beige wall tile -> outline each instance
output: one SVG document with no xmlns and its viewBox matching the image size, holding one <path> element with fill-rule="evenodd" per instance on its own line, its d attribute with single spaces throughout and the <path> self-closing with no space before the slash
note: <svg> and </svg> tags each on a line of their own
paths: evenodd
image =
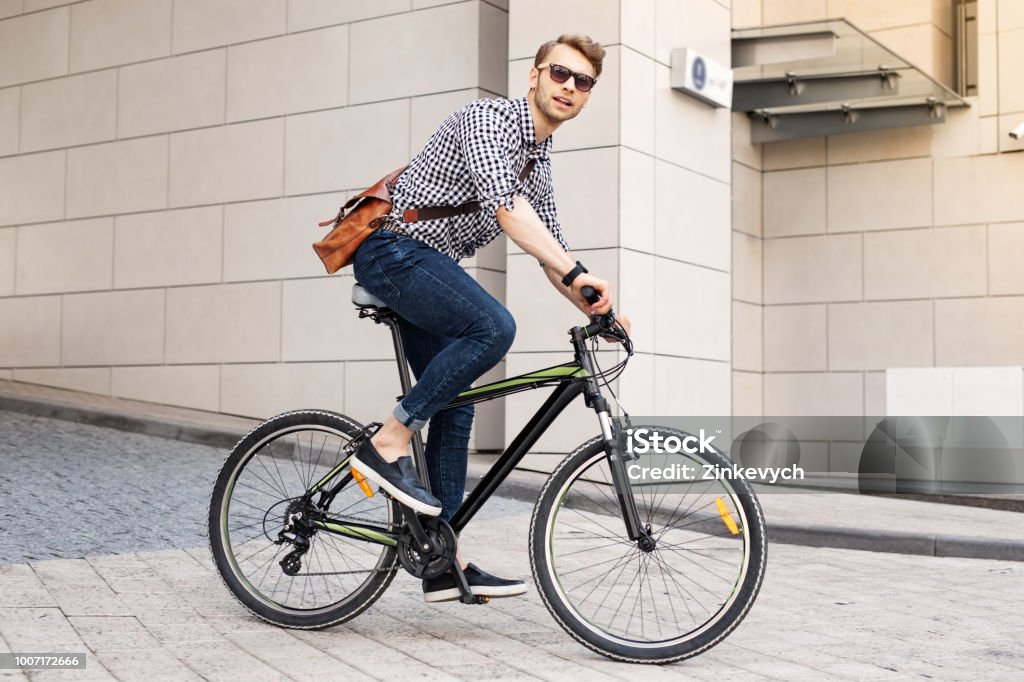
<svg viewBox="0 0 1024 682">
<path fill-rule="evenodd" d="M 288 30 L 293 32 L 317 27 L 356 21 L 409 11 L 411 6 L 410 0 L 346 0 L 342 3 L 335 0 L 288 0 Z"/>
<path fill-rule="evenodd" d="M 1007 222 L 1024 220 L 1024 192 L 1020 192 L 1019 179 L 1024 171 L 1024 156 L 1015 153 L 957 159 L 935 159 L 935 225 L 951 225 L 990 222 Z"/>
<path fill-rule="evenodd" d="M 50 386 L 72 390 L 109 396 L 111 383 L 111 368 L 38 368 L 36 369 L 15 369 L 13 375 L 14 381 Z"/>
<path fill-rule="evenodd" d="M 20 14 L 23 10 L 23 0 L 0 0 L 0 18 L 6 18 Z"/>
<path fill-rule="evenodd" d="M 728 271 L 731 260 L 731 200 L 729 183 L 715 180 L 669 163 L 655 161 L 655 247 L 658 255 Z"/>
<path fill-rule="evenodd" d="M 17 245 L 17 228 L 0 229 L 0 297 L 13 295 L 15 291 L 16 255 Z"/>
<path fill-rule="evenodd" d="M 996 224 L 988 226 L 989 288 L 988 293 L 993 295 L 1024 294 L 1024 271 L 1021 267 L 1021 255 L 1024 251 L 1024 223 Z"/>
<path fill-rule="evenodd" d="M 863 409 L 863 384 L 861 373 L 769 373 L 764 375 L 764 414 L 783 416 L 861 416 Z"/>
<path fill-rule="evenodd" d="M 654 325 L 659 312 L 654 303 L 654 298 L 651 294 L 655 286 L 655 256 L 624 250 L 619 251 L 619 272 L 615 283 L 618 289 L 614 304 L 616 311 L 628 316 L 632 323 L 631 336 L 636 347 L 648 349 L 652 348 L 655 338 Z"/>
<path fill-rule="evenodd" d="M 950 124 L 947 119 L 947 123 L 941 126 L 927 125 L 829 136 L 827 146 L 829 164 L 842 164 L 894 159 L 902 159 L 919 156 L 930 156 L 932 147 L 933 133 L 937 128 L 947 128 Z M 952 115 L 947 111 L 947 117 Z"/>
<path fill-rule="evenodd" d="M 24 0 L 24 12 L 28 12 L 37 11 L 42 9 L 46 9 L 62 5 L 69 4 L 75 0 Z"/>
<path fill-rule="evenodd" d="M 460 109 L 470 102 L 477 99 L 491 97 L 487 92 L 473 88 L 459 91 L 413 97 L 411 101 L 411 129 L 410 138 L 412 155 L 418 154 L 424 147 L 429 138 L 451 114 Z"/>
<path fill-rule="evenodd" d="M 584 111 L 570 123 L 560 128 L 553 136 L 554 151 L 558 151 L 615 145 L 619 144 L 620 128 L 620 98 L 617 94 L 619 90 L 619 47 L 615 46 L 607 48 L 599 85 L 595 87 Z M 533 57 L 509 62 L 508 95 L 513 98 L 526 96 L 528 89 L 528 75 L 533 63 Z"/>
<path fill-rule="evenodd" d="M 751 122 L 744 112 L 733 112 L 732 117 L 732 150 L 733 160 L 753 169 L 761 169 L 763 165 L 762 156 L 763 144 L 751 144 Z"/>
<path fill-rule="evenodd" d="M 1024 6 L 1015 0 L 998 0 L 998 30 L 1003 31 L 1024 28 Z"/>
<path fill-rule="evenodd" d="M 0 187 L 5 188 L 0 194 L 0 225 L 5 225 L 61 219 L 64 215 L 63 202 L 66 152 L 57 151 L 0 159 Z"/>
<path fill-rule="evenodd" d="M 1019 323 L 1024 310 L 1024 297 L 985 298 L 940 300 L 935 302 L 935 364 L 941 366 L 983 366 L 1024 365 L 1024 326 Z"/>
<path fill-rule="evenodd" d="M 12 155 L 18 152 L 20 129 L 20 112 L 21 88 L 13 87 L 0 90 L 0 156 Z"/>
<path fill-rule="evenodd" d="M 950 36 L 941 32 L 936 26 L 930 23 L 914 24 L 889 29 L 869 31 L 869 35 L 910 63 L 940 82 L 950 86 L 952 82 L 952 40 Z"/>
<path fill-rule="evenodd" d="M 169 203 L 173 207 L 280 196 L 283 183 L 284 123 L 280 118 L 173 134 L 170 143 L 170 160 Z"/>
<path fill-rule="evenodd" d="M 111 392 L 114 396 L 163 404 L 168 404 L 209 411 L 219 410 L 220 368 L 215 365 L 185 366 L 111 367 Z"/>
<path fill-rule="evenodd" d="M 901 231 L 864 235 L 864 261 L 865 299 L 927 298 L 938 297 L 982 295 L 986 294 L 986 235 L 984 226 Z"/>
<path fill-rule="evenodd" d="M 327 272 L 312 248 L 312 243 L 323 238 L 330 230 L 318 226 L 319 222 L 330 219 L 345 199 L 345 194 L 335 193 L 225 205 L 224 252 L 224 280 L 228 282 L 318 276 Z"/>
<path fill-rule="evenodd" d="M 654 359 L 654 383 L 656 415 L 712 416 L 728 414 L 732 403 L 731 389 L 732 375 L 729 363 L 656 355 Z"/>
<path fill-rule="evenodd" d="M 373 421 L 383 421 L 394 409 L 397 397 L 402 394 L 396 363 L 392 358 L 386 361 L 362 361 L 345 363 L 344 390 L 344 412 L 362 423 Z"/>
<path fill-rule="evenodd" d="M 759 237 L 764 233 L 762 227 L 763 217 L 763 196 L 762 192 L 763 174 L 744 165 L 734 162 L 732 180 L 732 229 Z"/>
<path fill-rule="evenodd" d="M 471 257 L 458 261 L 465 269 L 482 268 L 503 273 L 506 271 L 506 258 L 510 240 L 502 233 L 493 241 L 478 251 Z"/>
<path fill-rule="evenodd" d="M 739 28 L 752 27 L 759 26 L 762 22 L 762 13 L 761 0 L 732 0 L 731 4 L 732 16 L 732 27 Z"/>
<path fill-rule="evenodd" d="M 76 3 L 71 8 L 70 55 L 70 68 L 72 72 L 85 71 L 170 55 L 170 27 L 172 12 L 172 0 L 95 0 L 87 3 Z"/>
<path fill-rule="evenodd" d="M 1024 111 L 1024 80 L 1019 71 L 1019 66 L 1024 63 L 1024 27 L 1010 31 L 1003 31 L 999 33 L 998 45 L 999 73 L 999 113 Z"/>
<path fill-rule="evenodd" d="M 113 218 L 98 219 L 26 226 L 18 228 L 18 266 L 16 290 L 19 295 L 110 289 L 112 280 Z"/>
<path fill-rule="evenodd" d="M 994 33 L 997 30 L 996 11 L 998 0 L 978 0 L 977 5 L 978 34 Z"/>
<path fill-rule="evenodd" d="M 860 235 L 837 235 L 766 240 L 764 244 L 764 299 L 766 304 L 859 300 L 862 296 L 862 248 Z"/>
<path fill-rule="evenodd" d="M 444 6 L 409 14 L 402 14 L 351 24 L 351 59 L 350 102 L 360 103 L 481 86 L 479 70 L 479 3 L 471 2 Z M 390 45 L 386 51 L 378 48 L 383 44 Z M 389 74 L 387 78 L 380 78 L 381 73 Z M 422 36 L 431 36 L 431 40 L 423 40 Z"/>
<path fill-rule="evenodd" d="M 654 296 L 655 310 L 661 311 L 655 320 L 654 353 L 715 360 L 728 361 L 731 355 L 730 340 L 730 304 L 731 298 L 729 273 L 719 272 L 700 267 L 659 258 L 655 262 L 655 283 Z"/>
<path fill-rule="evenodd" d="M 887 415 L 886 408 L 886 372 L 864 372 L 864 414 L 866 417 L 873 416 L 879 417 Z"/>
<path fill-rule="evenodd" d="M 656 57 L 659 62 L 666 65 L 671 63 L 671 50 L 680 47 L 689 47 L 729 69 L 731 63 L 731 12 L 727 6 L 714 0 L 690 0 L 683 2 L 676 0 L 656 0 L 656 21 L 655 25 Z"/>
<path fill-rule="evenodd" d="M 403 142 L 404 134 L 394 141 L 393 131 L 407 131 L 409 126 L 409 100 L 400 100 L 338 110 L 288 117 L 286 128 L 287 140 L 285 186 L 287 194 L 294 194 L 366 188 L 391 171 L 408 163 L 410 156 L 408 147 Z M 350 159 L 359 159 L 359 163 L 339 163 L 339 154 Z M 382 147 L 378 141 L 392 137 L 392 143 Z"/>
<path fill-rule="evenodd" d="M 223 209 L 219 206 L 201 208 L 120 216 L 114 222 L 114 288 L 127 288 L 171 286 L 221 282 L 223 233 L 222 232 Z"/>
<path fill-rule="evenodd" d="M 506 289 L 506 306 L 516 320 L 518 333 L 509 354 L 528 352 L 548 352 L 571 353 L 566 331 L 573 326 L 581 324 L 584 319 L 579 311 L 554 290 L 531 255 L 509 253 L 507 260 L 507 281 L 516 283 Z M 619 269 L 617 253 L 613 248 L 573 254 L 585 263 L 590 271 L 612 283 L 613 287 L 613 300 L 618 298 Z"/>
<path fill-rule="evenodd" d="M 933 415 L 951 415 L 953 399 L 953 370 L 949 368 L 896 368 L 886 370 L 886 414 L 899 416 L 906 415 L 928 416 Z"/>
<path fill-rule="evenodd" d="M 42 297 L 24 297 L 0 299 L 0 316 L 5 322 L 0 328 L 0 366 L 13 367 L 52 366 L 61 364 L 60 336 L 61 332 L 61 312 L 62 296 L 46 296 Z"/>
<path fill-rule="evenodd" d="M 763 0 L 762 5 L 763 22 L 765 25 L 820 20 L 829 16 L 825 0 Z"/>
<path fill-rule="evenodd" d="M 9 19 L 0 23 L 0 87 L 63 75 L 68 72 L 68 39 L 69 9 L 64 7 Z"/>
<path fill-rule="evenodd" d="M 979 100 L 978 109 L 981 116 L 993 115 L 999 113 L 999 60 L 998 45 L 999 39 L 996 33 L 982 35 L 978 36 L 978 96 Z"/>
<path fill-rule="evenodd" d="M 118 134 L 123 137 L 128 137 L 221 124 L 224 120 L 225 66 L 225 50 L 215 50 L 128 66 L 120 68 L 118 88 Z"/>
<path fill-rule="evenodd" d="M 799 305 L 795 306 L 768 306 L 764 308 L 764 370 L 770 372 L 801 371 L 825 371 L 828 367 L 826 322 L 827 314 L 825 305 Z"/>
<path fill-rule="evenodd" d="M 621 44 L 633 50 L 649 57 L 653 57 L 655 53 L 656 15 L 656 0 L 634 0 L 633 2 L 619 3 L 619 31 Z"/>
<path fill-rule="evenodd" d="M 165 296 L 163 290 L 139 290 L 65 295 L 63 303 L 61 339 L 63 365 L 121 365 L 162 363 L 164 356 L 164 308 Z"/>
<path fill-rule="evenodd" d="M 227 93 L 227 121 L 236 121 L 290 113 L 343 106 L 347 103 L 348 77 L 348 44 L 349 26 L 340 26 L 237 45 L 228 49 Z"/>
<path fill-rule="evenodd" d="M 630 414 L 645 415 L 655 414 L 656 410 L 654 400 L 654 356 L 647 354 L 637 354 L 630 359 L 628 369 L 618 378 L 616 392 L 620 401 L 626 407 Z"/>
<path fill-rule="evenodd" d="M 393 358 L 394 354 L 391 336 L 387 328 L 367 320 L 359 320 L 354 306 L 349 303 L 354 279 L 348 276 L 287 281 L 283 283 L 282 358 L 285 362 L 319 360 L 384 360 Z"/>
<path fill-rule="evenodd" d="M 808 169 L 767 172 L 763 174 L 763 196 L 764 234 L 765 238 L 811 234 L 823 234 L 826 230 L 826 168 L 812 168 Z"/>
<path fill-rule="evenodd" d="M 1024 113 L 1017 113 L 999 116 L 997 120 L 997 127 L 998 151 L 1002 152 L 1019 151 L 1024 150 L 1024 139 L 1014 139 L 1009 136 L 1009 132 L 1024 122 Z M 995 120 L 997 119 L 985 119 L 986 121 Z"/>
<path fill-rule="evenodd" d="M 857 231 L 891 228 L 927 226 L 932 222 L 932 161 L 928 159 L 916 159 L 844 166 L 832 166 L 828 168 L 828 227 L 830 232 Z"/>
<path fill-rule="evenodd" d="M 558 219 L 565 232 L 565 239 L 574 251 L 586 249 L 605 248 L 617 246 L 619 242 L 619 197 L 615 190 L 619 177 L 619 150 L 614 148 L 597 149 L 555 153 L 551 156 L 553 184 L 557 201 Z"/>
<path fill-rule="evenodd" d="M 619 243 L 622 247 L 634 249 L 648 253 L 653 253 L 655 246 L 655 160 L 651 157 L 626 148 L 619 147 L 619 171 L 618 206 L 619 212 L 618 221 Z M 556 176 L 553 181 L 559 182 Z"/>
<path fill-rule="evenodd" d="M 930 366 L 934 364 L 932 306 L 930 301 L 838 304 L 829 306 L 828 320 L 829 368 L 833 370 L 881 370 L 891 367 L 916 366 Z"/>
<path fill-rule="evenodd" d="M 953 368 L 953 408 L 951 414 L 969 416 L 1007 416 L 1020 418 L 1024 410 L 1022 399 L 1024 395 L 1023 376 L 1020 366 L 999 367 Z"/>
<path fill-rule="evenodd" d="M 167 290 L 166 343 L 166 362 L 172 364 L 191 364 L 221 362 L 255 362 L 278 361 L 280 357 L 281 315 L 281 284 L 276 282 L 173 288 Z"/>
<path fill-rule="evenodd" d="M 487 2 L 480 2 L 478 10 L 478 35 L 477 52 L 479 61 L 478 72 L 478 82 L 480 87 L 496 94 L 504 96 L 508 94 L 508 9 L 500 9 Z"/>
<path fill-rule="evenodd" d="M 655 141 L 658 157 L 723 182 L 728 182 L 731 168 L 731 119 L 729 110 L 713 108 L 669 87 L 669 70 L 667 66 L 658 65 L 656 69 L 655 114 L 656 118 Z"/>
<path fill-rule="evenodd" d="M 758 238 L 737 232 L 733 232 L 733 248 L 732 273 L 733 299 L 760 304 L 763 300 L 762 241 Z"/>
<path fill-rule="evenodd" d="M 760 372 L 764 369 L 764 352 L 765 346 L 763 316 L 764 307 L 741 302 L 733 300 L 732 305 L 732 366 L 734 370 L 742 370 Z"/>
<path fill-rule="evenodd" d="M 762 145 L 764 157 L 764 170 L 768 171 L 825 166 L 827 157 L 825 137 L 810 137 L 766 143 Z"/>
<path fill-rule="evenodd" d="M 290 410 L 316 407 L 325 409 L 340 410 L 343 403 L 343 393 L 345 369 L 343 363 L 297 363 L 293 364 L 228 364 L 221 367 L 221 391 L 220 412 L 259 418 L 265 418 Z"/>
<path fill-rule="evenodd" d="M 732 371 L 732 415 L 739 416 L 758 416 L 763 414 L 764 407 L 763 396 L 763 387 L 764 379 L 762 374 L 740 371 Z"/>
<path fill-rule="evenodd" d="M 986 152 L 981 151 L 981 122 L 989 119 L 979 119 L 979 105 L 947 110 L 947 118 L 944 124 L 928 127 L 933 129 L 931 135 L 932 142 L 931 149 L 932 158 L 967 156 Z M 921 128 L 909 128 L 903 130 L 917 130 Z M 994 134 L 991 141 L 996 142 Z"/>
<path fill-rule="evenodd" d="M 564 33 L 583 33 L 589 35 L 592 39 L 605 45 L 619 43 L 619 0 L 567 0 L 555 4 L 541 0 L 517 0 L 514 10 L 509 14 L 509 59 L 533 58 L 541 44 Z M 537 17 L 544 17 L 542 22 Z"/>
<path fill-rule="evenodd" d="M 286 0 L 219 0 L 213 3 L 206 0 L 175 0 L 173 22 L 173 50 L 175 54 L 279 35 L 285 32 L 287 11 Z"/>
<path fill-rule="evenodd" d="M 899 3 L 886 2 L 885 0 L 828 0 L 827 10 L 829 17 L 846 17 L 862 29 L 866 30 L 922 23 L 929 23 L 938 18 L 934 16 L 933 0 L 905 0 Z"/>
<path fill-rule="evenodd" d="M 619 94 L 620 104 L 620 143 L 625 146 L 647 154 L 655 154 L 655 110 L 653 106 L 655 87 L 655 63 L 651 58 L 628 49 L 621 49 L 620 53 L 621 57 L 621 90 Z"/>
<path fill-rule="evenodd" d="M 115 138 L 117 78 L 116 69 L 102 71 L 22 86 L 22 103 L 21 151 L 25 152 L 90 143 Z"/>
<path fill-rule="evenodd" d="M 164 208 L 167 204 L 167 140 L 163 137 L 151 137 L 69 149 L 67 153 L 67 214 L 69 218 Z"/>
</svg>

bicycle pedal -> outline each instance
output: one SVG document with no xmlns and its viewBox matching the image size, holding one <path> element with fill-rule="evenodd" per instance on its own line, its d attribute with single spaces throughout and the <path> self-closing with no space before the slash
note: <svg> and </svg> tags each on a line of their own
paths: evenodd
<svg viewBox="0 0 1024 682">
<path fill-rule="evenodd" d="M 371 498 L 374 496 L 374 492 L 365 477 L 356 469 L 352 466 L 351 471 L 353 478 L 357 483 L 359 487 L 366 497 Z"/>
</svg>

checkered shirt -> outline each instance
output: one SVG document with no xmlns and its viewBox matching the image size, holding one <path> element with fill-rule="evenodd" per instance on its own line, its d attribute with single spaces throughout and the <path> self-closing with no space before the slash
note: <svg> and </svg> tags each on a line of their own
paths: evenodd
<svg viewBox="0 0 1024 682">
<path fill-rule="evenodd" d="M 551 136 L 541 143 L 536 142 L 532 116 L 526 98 L 516 99 L 482 99 L 471 102 L 445 120 L 402 175 L 392 191 L 393 208 L 391 215 L 393 225 L 410 236 L 426 243 L 457 261 L 470 256 L 502 233 L 496 217 L 497 206 L 503 205 L 511 211 L 514 197 L 519 194 L 527 199 L 562 248 L 568 251 L 557 217 L 552 185 L 550 155 Z M 481 210 L 465 215 L 408 223 L 401 221 L 404 209 L 438 206 L 457 206 L 470 201 L 480 201 Z M 535 167 L 528 178 L 521 182 L 518 176 L 529 159 L 535 159 Z"/>
</svg>

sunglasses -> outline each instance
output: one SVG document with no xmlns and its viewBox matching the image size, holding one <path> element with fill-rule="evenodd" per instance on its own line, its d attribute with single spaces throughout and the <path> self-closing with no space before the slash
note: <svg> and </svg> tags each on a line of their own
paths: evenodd
<svg viewBox="0 0 1024 682">
<path fill-rule="evenodd" d="M 595 78 L 586 74 L 576 73 L 565 67 L 557 64 L 548 63 L 544 63 L 536 66 L 538 70 L 548 67 L 551 79 L 558 84 L 564 83 L 571 77 L 573 78 L 577 89 L 582 92 L 589 92 L 597 82 Z"/>
</svg>

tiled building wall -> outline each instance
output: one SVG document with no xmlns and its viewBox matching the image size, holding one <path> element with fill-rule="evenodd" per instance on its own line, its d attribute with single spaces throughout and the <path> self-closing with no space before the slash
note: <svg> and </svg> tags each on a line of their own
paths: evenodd
<svg viewBox="0 0 1024 682">
<path fill-rule="evenodd" d="M 690 46 L 727 65 L 730 61 L 730 3 L 711 0 L 578 0 L 554 3 L 537 0 L 513 0 L 510 6 L 509 96 L 525 94 L 528 71 L 538 44 L 563 32 L 586 32 L 608 48 L 603 74 L 585 111 L 554 133 L 554 182 L 560 217 L 573 252 L 592 272 L 614 283 L 618 310 L 632 317 L 637 354 L 615 387 L 626 409 L 634 415 L 725 414 L 730 408 L 730 277 L 732 244 L 730 234 L 730 113 L 712 108 L 669 88 L 670 50 Z M 534 260 L 509 243 L 508 305 L 518 321 L 518 336 L 507 361 L 510 375 L 572 359 L 565 331 L 582 317 L 550 287 Z M 579 402 L 537 445 L 537 452 L 566 452 L 598 432 L 596 418 Z M 515 434 L 544 399 L 540 391 L 507 398 L 506 434 Z M 611 367 L 619 358 L 619 353 L 609 349 L 601 363 Z M 530 465 L 545 466 L 541 454 Z"/>
<path fill-rule="evenodd" d="M 1024 284 L 1019 265 L 1024 249 L 1024 159 L 1024 145 L 1009 138 L 1007 132 L 1024 119 L 1024 81 L 1018 74 L 1024 63 L 1024 5 L 1014 0 L 979 1 L 979 95 L 970 99 L 971 107 L 948 111 L 946 124 L 771 143 L 762 148 L 763 244 L 763 413 L 885 414 L 886 369 L 900 367 L 1024 366 Z M 938 45 L 949 2 L 880 3 L 861 0 L 792 3 L 768 0 L 734 6 L 736 26 L 846 16 L 911 60 L 930 34 Z M 942 80 L 944 67 L 937 57 L 931 73 Z M 896 29 L 930 24 L 936 30 Z M 1007 404 L 1019 404 L 1019 397 L 1008 396 Z"/>
<path fill-rule="evenodd" d="M 430 1 L 426 0 L 103 0 L 4 0 L 0 2 L 0 377 L 259 417 L 306 405 L 334 408 L 366 420 L 384 417 L 399 390 L 387 331 L 356 317 L 348 301 L 352 273 L 327 277 L 309 245 L 324 233 L 315 223 L 330 216 L 343 199 L 410 159 L 445 115 L 472 98 L 506 94 L 508 9 L 505 0 Z M 499 246 L 464 264 L 499 297 L 504 296 L 504 254 Z M 489 436 L 480 447 L 497 447 L 502 439 L 501 412 L 492 405 L 481 410 Z"/>
</svg>

